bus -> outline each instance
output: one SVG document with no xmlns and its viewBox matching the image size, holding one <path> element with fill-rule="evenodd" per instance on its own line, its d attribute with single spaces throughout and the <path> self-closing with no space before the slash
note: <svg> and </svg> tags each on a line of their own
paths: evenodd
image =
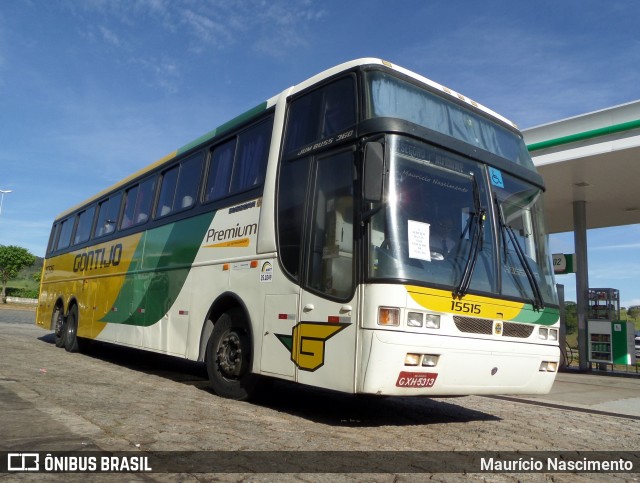
<svg viewBox="0 0 640 483">
<path fill-rule="evenodd" d="M 84 351 L 96 340 L 204 362 L 214 394 L 243 401 L 266 389 L 267 382 L 279 379 L 351 394 L 418 396 L 548 393 L 559 365 L 559 310 L 543 217 L 543 183 L 514 124 L 482 105 L 438 83 L 383 60 L 367 58 L 340 64 L 288 89 L 55 218 L 46 252 L 36 324 L 54 333 L 55 344 L 71 352 Z"/>
</svg>

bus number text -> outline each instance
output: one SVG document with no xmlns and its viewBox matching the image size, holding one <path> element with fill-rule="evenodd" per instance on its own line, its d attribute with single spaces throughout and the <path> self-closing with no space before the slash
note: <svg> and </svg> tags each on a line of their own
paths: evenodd
<svg viewBox="0 0 640 483">
<path fill-rule="evenodd" d="M 477 304 L 451 300 L 451 312 L 457 312 L 466 313 L 479 315 L 481 312 L 481 308 L 480 304 Z"/>
</svg>

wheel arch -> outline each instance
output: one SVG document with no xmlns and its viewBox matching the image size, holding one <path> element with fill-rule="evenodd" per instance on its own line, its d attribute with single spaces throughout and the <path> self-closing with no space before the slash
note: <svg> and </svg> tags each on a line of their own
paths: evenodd
<svg viewBox="0 0 640 483">
<path fill-rule="evenodd" d="M 210 308 L 204 321 L 201 333 L 199 346 L 198 361 L 204 361 L 208 341 L 211 335 L 215 323 L 223 313 L 236 309 L 241 311 L 247 326 L 247 330 L 251 339 L 253 348 L 255 345 L 255 341 L 253 334 L 251 320 L 247 307 L 243 300 L 236 294 L 232 292 L 224 292 L 215 299 Z M 251 354 L 255 353 L 254 349 Z"/>
</svg>

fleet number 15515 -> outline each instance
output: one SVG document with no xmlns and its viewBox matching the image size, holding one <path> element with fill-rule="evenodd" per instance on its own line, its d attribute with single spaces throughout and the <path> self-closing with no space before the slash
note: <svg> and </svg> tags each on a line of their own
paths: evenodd
<svg viewBox="0 0 640 483">
<path fill-rule="evenodd" d="M 452 300 L 451 303 L 451 312 L 457 312 L 473 314 L 477 315 L 481 313 L 481 308 L 480 304 L 471 303 Z"/>
</svg>

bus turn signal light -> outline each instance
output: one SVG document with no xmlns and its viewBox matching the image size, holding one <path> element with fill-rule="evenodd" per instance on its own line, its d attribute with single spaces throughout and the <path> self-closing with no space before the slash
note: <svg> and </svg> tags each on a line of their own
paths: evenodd
<svg viewBox="0 0 640 483">
<path fill-rule="evenodd" d="M 378 321 L 378 325 L 385 326 L 399 326 L 400 314 L 399 308 L 391 307 L 379 307 Z"/>
</svg>

